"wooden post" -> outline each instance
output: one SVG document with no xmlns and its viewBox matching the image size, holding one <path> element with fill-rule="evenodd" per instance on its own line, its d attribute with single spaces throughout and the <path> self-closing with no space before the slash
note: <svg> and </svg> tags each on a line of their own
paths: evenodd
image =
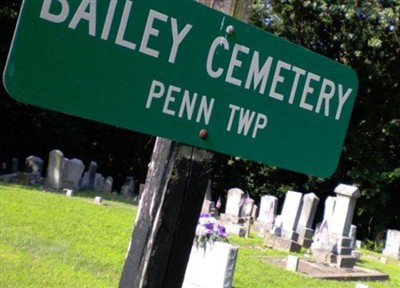
<svg viewBox="0 0 400 288">
<path fill-rule="evenodd" d="M 164 139 L 157 138 L 148 172 L 145 186 L 139 208 L 135 226 L 132 236 L 119 286 L 120 288 L 137 287 L 160 288 L 181 287 L 194 237 L 196 227 L 211 170 L 212 153 Z"/>
<path fill-rule="evenodd" d="M 180 288 L 183 282 L 187 264 L 192 246 L 197 223 L 211 171 L 211 162 L 213 153 L 160 138 L 157 138 L 148 172 L 145 186 L 139 208 L 134 230 L 132 235 L 120 281 L 119 288 Z M 248 0 L 206 0 L 199 1 L 225 13 L 247 21 L 251 7 L 252 1 Z"/>
</svg>

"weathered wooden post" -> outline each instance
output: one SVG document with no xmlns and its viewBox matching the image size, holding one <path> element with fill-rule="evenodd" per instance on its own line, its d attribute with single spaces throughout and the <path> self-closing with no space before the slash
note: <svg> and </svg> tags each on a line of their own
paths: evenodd
<svg viewBox="0 0 400 288">
<path fill-rule="evenodd" d="M 211 161 L 214 153 L 161 138 L 157 138 L 150 163 L 143 193 L 119 285 L 120 288 L 162 288 L 181 287 L 184 279 L 187 264 L 193 242 L 195 230 L 211 171 Z M 243 17 L 249 14 L 252 1 L 225 1 L 225 6 L 221 6 L 224 1 L 202 1 L 207 5 L 232 15 L 237 13 Z M 207 130 L 199 131 L 199 137 L 207 138 Z"/>
<path fill-rule="evenodd" d="M 192 245 L 195 230 L 211 169 L 212 153 L 162 138 L 157 138 L 150 163 L 145 186 L 129 248 L 119 287 L 181 287 L 187 263 Z"/>
</svg>

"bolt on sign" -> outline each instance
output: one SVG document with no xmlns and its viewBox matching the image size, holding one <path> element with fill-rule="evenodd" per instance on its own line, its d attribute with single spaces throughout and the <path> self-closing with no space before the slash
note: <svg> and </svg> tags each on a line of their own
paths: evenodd
<svg viewBox="0 0 400 288">
<path fill-rule="evenodd" d="M 354 71 L 334 61 L 193 1 L 184 1 L 176 5 L 170 1 L 92 0 L 24 0 L 4 74 L 4 83 L 9 94 L 19 101 L 144 133 L 167 138 L 191 145 L 308 174 L 324 177 L 332 174 L 337 166 L 358 87 L 358 80 Z"/>
</svg>

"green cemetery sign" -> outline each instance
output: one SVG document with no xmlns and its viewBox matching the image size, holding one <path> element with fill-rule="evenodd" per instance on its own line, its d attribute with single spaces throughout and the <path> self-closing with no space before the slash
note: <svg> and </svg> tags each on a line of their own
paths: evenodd
<svg viewBox="0 0 400 288">
<path fill-rule="evenodd" d="M 145 133 L 167 138 L 203 148 L 249 159 L 304 173 L 327 177 L 336 169 L 357 91 L 358 81 L 354 71 L 336 62 L 195 2 L 183 1 L 176 5 L 172 1 L 88 0 L 24 0 L 4 75 L 4 83 L 9 94 L 17 100 L 42 107 Z M 207 130 L 207 137 L 199 137 L 199 130 Z"/>
</svg>

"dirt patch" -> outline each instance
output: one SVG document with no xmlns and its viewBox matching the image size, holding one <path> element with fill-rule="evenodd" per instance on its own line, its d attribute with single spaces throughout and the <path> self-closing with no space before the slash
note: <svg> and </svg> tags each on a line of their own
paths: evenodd
<svg viewBox="0 0 400 288">
<path fill-rule="evenodd" d="M 299 259 L 298 273 L 304 274 L 312 278 L 315 278 L 331 280 L 340 280 L 363 281 L 385 281 L 389 279 L 389 275 L 381 272 L 356 266 L 352 268 L 339 268 L 325 264 L 316 262 L 311 259 Z M 281 267 L 286 268 L 286 258 L 267 258 L 264 260 L 268 263 L 276 265 Z"/>
</svg>

